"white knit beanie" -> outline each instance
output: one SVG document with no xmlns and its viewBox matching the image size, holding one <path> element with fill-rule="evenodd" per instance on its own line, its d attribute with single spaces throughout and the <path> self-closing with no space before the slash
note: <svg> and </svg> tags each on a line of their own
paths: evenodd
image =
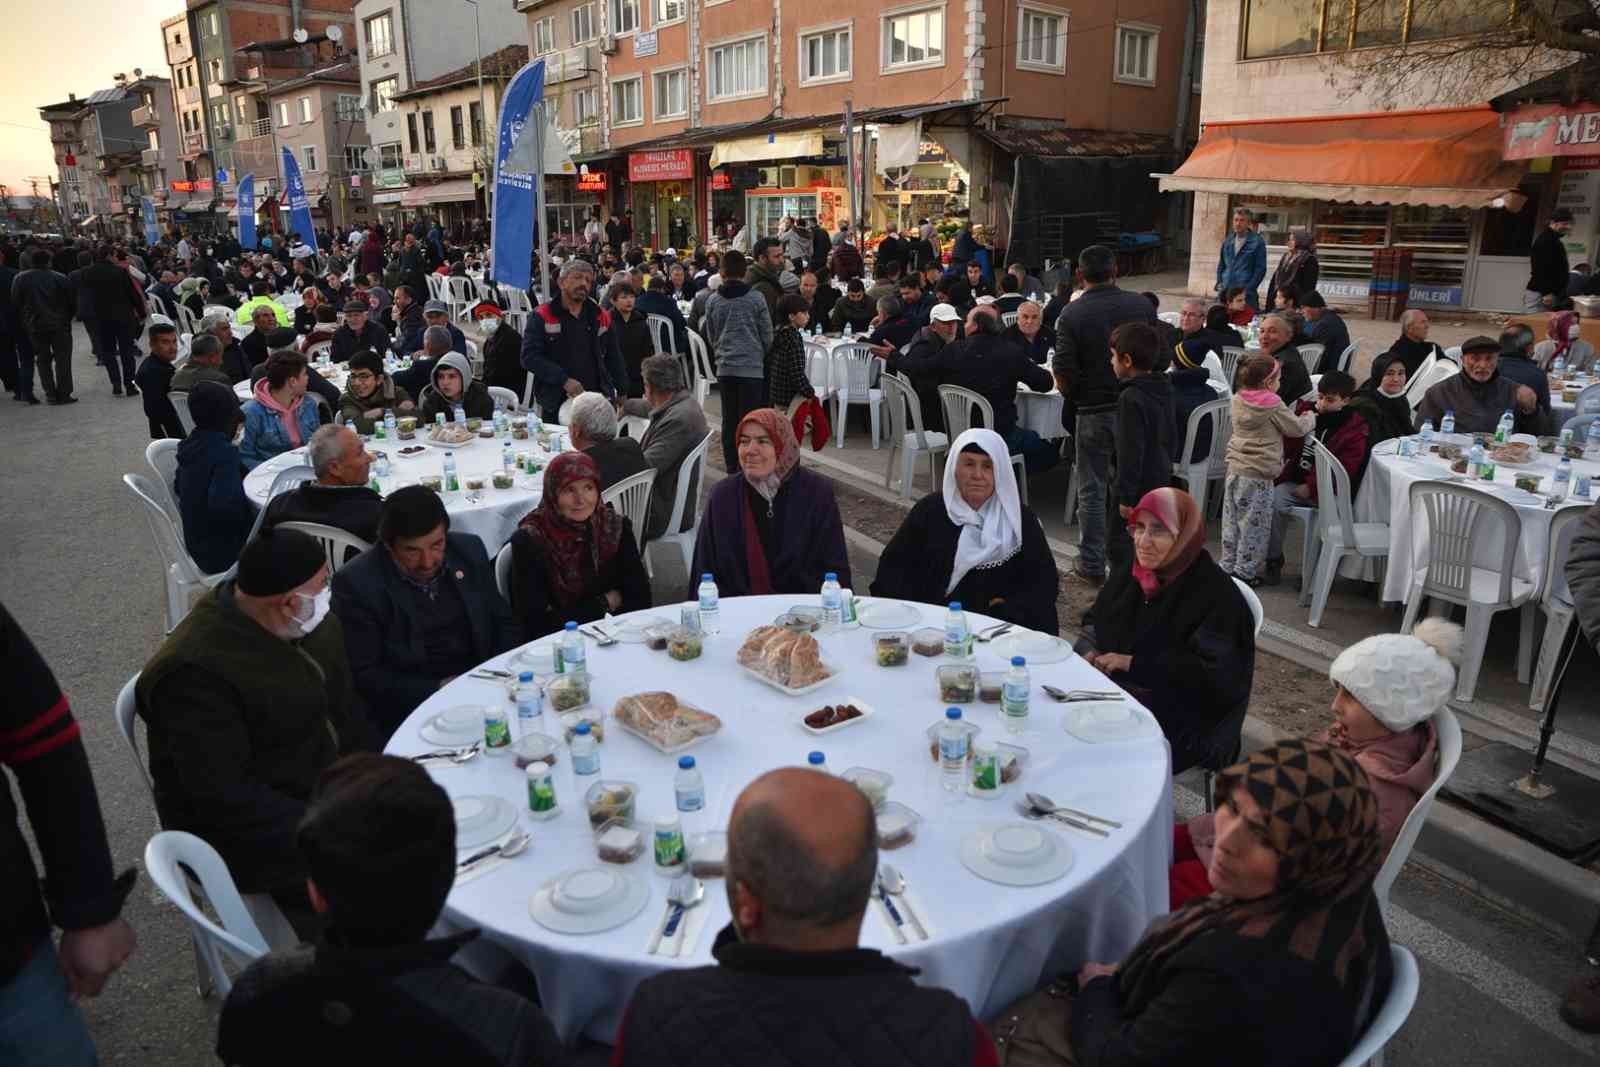
<svg viewBox="0 0 1600 1067">
<path fill-rule="evenodd" d="M 1418 623 L 1411 634 L 1380 634 L 1363 640 L 1343 650 L 1330 667 L 1329 678 L 1350 693 L 1384 726 L 1399 733 L 1425 720 L 1447 702 L 1456 686 L 1456 665 L 1459 660 L 1463 642 L 1463 627 L 1440 618 L 1428 618 Z"/>
</svg>

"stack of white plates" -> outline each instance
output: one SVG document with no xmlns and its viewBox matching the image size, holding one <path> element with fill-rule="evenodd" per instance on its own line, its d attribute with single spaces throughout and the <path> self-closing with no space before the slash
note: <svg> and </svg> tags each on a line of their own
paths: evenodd
<svg viewBox="0 0 1600 1067">
<path fill-rule="evenodd" d="M 500 797 L 487 795 L 456 796 L 452 801 L 456 821 L 457 835 L 456 846 L 459 851 L 477 849 L 502 837 L 517 826 L 517 811 L 514 805 Z"/>
<path fill-rule="evenodd" d="M 1073 654 L 1070 642 L 1055 636 L 1027 630 L 1013 630 L 993 640 L 992 645 L 993 652 L 1008 661 L 1015 656 L 1024 656 L 1029 666 L 1057 663 L 1070 658 Z"/>
<path fill-rule="evenodd" d="M 1069 706 L 1063 718 L 1063 725 L 1067 732 L 1080 740 L 1090 743 L 1105 743 L 1146 738 L 1159 734 L 1160 728 L 1151 716 L 1126 702 L 1086 702 Z"/>
<path fill-rule="evenodd" d="M 1009 822 L 979 828 L 962 836 L 959 853 L 962 864 L 981 878 L 1004 885 L 1025 886 L 1041 884 L 1055 880 L 1066 874 L 1073 864 L 1073 853 L 1065 840 L 1044 827 L 1024 822 Z"/>
<path fill-rule="evenodd" d="M 419 735 L 430 744 L 449 747 L 457 747 L 471 744 L 482 739 L 481 731 L 483 727 L 482 708 L 477 705 L 461 705 L 448 708 L 426 719 L 419 729 Z"/>
<path fill-rule="evenodd" d="M 556 932 L 572 934 L 593 934 L 617 927 L 637 916 L 649 900 L 650 890 L 646 880 L 619 867 L 597 865 L 564 872 L 539 887 L 530 901 L 530 913 L 535 921 Z"/>
</svg>

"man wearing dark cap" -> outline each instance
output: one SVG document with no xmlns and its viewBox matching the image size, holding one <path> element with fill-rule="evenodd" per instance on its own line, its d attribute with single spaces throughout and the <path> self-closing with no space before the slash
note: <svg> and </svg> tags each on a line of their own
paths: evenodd
<svg viewBox="0 0 1600 1067">
<path fill-rule="evenodd" d="M 1339 314 L 1328 307 L 1321 294 L 1313 290 L 1300 297 L 1300 304 L 1306 323 L 1305 329 L 1310 341 L 1324 345 L 1324 353 L 1314 372 L 1320 374 L 1337 370 L 1343 353 L 1351 344 L 1348 328 Z"/>
<path fill-rule="evenodd" d="M 1505 410 L 1514 413 L 1514 432 L 1538 434 L 1540 425 L 1538 399 L 1534 390 L 1499 373 L 1501 342 L 1486 336 L 1474 336 L 1462 344 L 1461 372 L 1439 382 L 1428 389 L 1414 413 L 1414 427 L 1419 429 L 1424 421 L 1431 421 L 1436 429 L 1446 411 L 1454 412 L 1456 433 L 1494 433 Z"/>
<path fill-rule="evenodd" d="M 414 761 L 365 753 L 344 757 L 324 772 L 298 831 L 298 845 L 307 867 L 310 903 L 328 924 L 321 943 L 274 952 L 250 965 L 238 978 L 222 1010 L 216 1052 L 223 1062 L 241 1067 L 282 1064 L 307 1059 L 331 1063 L 423 1063 L 555 1067 L 569 1060 L 550 1022 L 535 1005 L 510 991 L 479 983 L 449 962 L 452 955 L 479 936 L 474 928 L 436 941 L 426 939 L 453 885 L 457 858 L 455 819 L 449 796 Z"/>
<path fill-rule="evenodd" d="M 395 491 L 384 502 L 378 522 L 379 544 L 339 570 L 333 584 L 336 610 L 343 626 L 347 652 L 356 687 L 369 705 L 378 737 L 385 739 L 428 696 L 470 668 L 519 644 L 523 635 L 495 584 L 493 566 L 478 536 L 449 533 L 449 517 L 439 496 L 424 486 L 408 486 Z"/>
<path fill-rule="evenodd" d="M 1572 227 L 1573 216 L 1569 208 L 1559 207 L 1552 212 L 1547 224 L 1533 241 L 1530 254 L 1530 275 L 1524 296 L 1524 307 L 1528 310 L 1548 310 L 1558 298 L 1565 296 L 1569 282 L 1569 262 L 1563 238 Z"/>
<path fill-rule="evenodd" d="M 1537 417 L 1542 427 L 1536 433 L 1547 433 L 1551 413 L 1548 375 L 1535 362 L 1533 356 L 1535 341 L 1533 331 L 1528 325 L 1519 323 L 1508 326 L 1499 336 L 1500 347 L 1498 369 L 1501 376 L 1533 390 L 1537 400 Z"/>
<path fill-rule="evenodd" d="M 162 826 L 195 833 L 218 850 L 241 893 L 270 893 L 303 937 L 316 926 L 305 901 L 305 865 L 295 847 L 295 833 L 319 774 L 342 753 L 362 746 L 366 736 L 353 687 L 340 621 L 329 614 L 328 568 L 320 542 L 296 531 L 264 530 L 241 552 L 236 576 L 205 595 L 166 639 L 142 671 L 136 689 L 137 711 L 147 724 L 150 767 Z"/>
<path fill-rule="evenodd" d="M 451 322 L 448 305 L 444 301 L 430 300 L 423 306 L 425 327 L 438 326 L 447 328 L 451 335 L 451 350 L 464 355 L 467 354 L 466 342 L 463 332 Z"/>
<path fill-rule="evenodd" d="M 719 933 L 712 948 L 715 965 L 666 973 L 643 981 L 629 1003 L 611 1062 L 616 1066 L 780 1063 L 840 1063 L 966 1067 L 998 1063 L 994 1041 L 961 1000 L 949 991 L 916 984 L 913 970 L 859 944 L 860 927 L 877 876 L 878 840 L 870 803 L 846 781 L 808 769 L 786 767 L 758 777 L 739 795 L 729 819 L 725 886 L 732 922 Z"/>
<path fill-rule="evenodd" d="M 366 348 L 381 353 L 387 351 L 389 344 L 388 334 L 380 325 L 369 320 L 370 304 L 363 300 L 351 300 L 344 305 L 345 321 L 333 335 L 330 353 L 331 359 L 336 362 L 345 362 L 356 352 Z"/>
</svg>

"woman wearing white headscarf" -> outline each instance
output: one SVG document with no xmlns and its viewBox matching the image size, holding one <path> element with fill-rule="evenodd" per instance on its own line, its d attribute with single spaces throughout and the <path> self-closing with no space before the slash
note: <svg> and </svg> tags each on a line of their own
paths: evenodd
<svg viewBox="0 0 1600 1067">
<path fill-rule="evenodd" d="M 883 553 L 870 592 L 874 595 L 941 605 L 958 600 L 965 608 L 1052 635 L 1058 633 L 1056 603 L 1059 573 L 1037 517 L 1021 504 L 1008 449 L 1000 435 L 988 429 L 970 429 L 955 439 L 945 468 L 942 491 L 928 494 L 912 509 Z"/>
</svg>

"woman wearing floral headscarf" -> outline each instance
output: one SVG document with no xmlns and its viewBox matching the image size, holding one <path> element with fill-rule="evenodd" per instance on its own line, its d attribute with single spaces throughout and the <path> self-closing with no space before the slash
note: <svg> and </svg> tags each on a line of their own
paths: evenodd
<svg viewBox="0 0 1600 1067">
<path fill-rule="evenodd" d="M 568 620 L 582 623 L 651 606 L 650 583 L 640 558 L 631 522 L 599 499 L 599 472 L 592 458 L 579 451 L 559 454 L 546 469 L 540 505 L 523 519 L 512 540 L 512 609 L 531 637 L 558 631 Z"/>
<path fill-rule="evenodd" d="M 1232 717 L 1241 718 L 1251 690 L 1255 650 L 1253 614 L 1233 580 L 1208 555 L 1199 507 L 1188 493 L 1171 488 L 1147 492 L 1127 518 L 1136 558 L 1130 570 L 1111 574 L 1085 619 L 1085 636 L 1095 648 L 1088 660 L 1142 702 L 1156 717 L 1171 745 L 1174 775 L 1221 751 L 1230 751 L 1237 739 L 1212 737 Z"/>
<path fill-rule="evenodd" d="M 702 574 L 712 573 L 722 596 L 818 592 L 827 573 L 835 572 L 841 585 L 849 588 L 851 576 L 839 509 L 829 481 L 799 466 L 799 447 L 789 420 L 770 406 L 751 411 L 738 424 L 735 435 L 739 472 L 724 479 L 712 490 L 697 537 L 688 598 L 693 600 Z"/>
<path fill-rule="evenodd" d="M 1269 282 L 1266 307 L 1269 312 L 1278 308 L 1277 297 L 1279 293 L 1290 293 L 1297 299 L 1315 291 L 1320 273 L 1320 264 L 1315 252 L 1315 241 L 1310 231 L 1297 227 L 1290 230 L 1287 247 Z"/>
<path fill-rule="evenodd" d="M 1578 314 L 1572 310 L 1564 310 L 1552 314 L 1547 322 L 1547 339 L 1538 343 L 1534 348 L 1533 357 L 1539 368 L 1549 371 L 1556 357 L 1562 357 L 1566 370 L 1588 370 L 1594 365 L 1596 352 L 1594 346 L 1581 338 Z"/>
</svg>

